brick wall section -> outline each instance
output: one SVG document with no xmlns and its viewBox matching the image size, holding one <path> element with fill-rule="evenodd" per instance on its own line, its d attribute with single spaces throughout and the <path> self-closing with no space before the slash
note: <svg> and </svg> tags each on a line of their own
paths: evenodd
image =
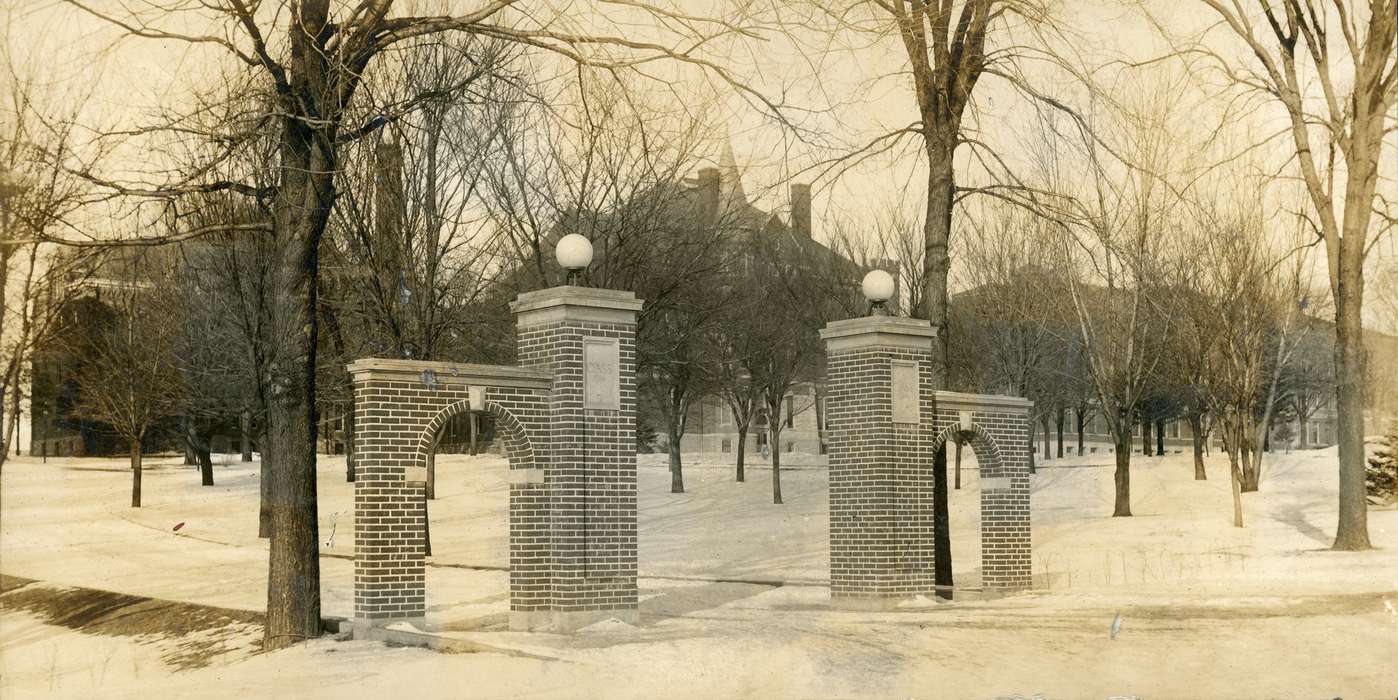
<svg viewBox="0 0 1398 700">
<path fill-rule="evenodd" d="M 426 603 L 424 534 L 427 514 L 423 471 L 434 434 L 449 417 L 471 409 L 471 386 L 485 387 L 483 409 L 496 417 L 497 429 L 504 437 L 511 470 L 522 474 L 541 466 L 531 437 L 547 433 L 548 379 L 532 372 L 520 373 L 517 368 L 496 368 L 487 376 L 480 375 L 481 366 L 366 360 L 351 365 L 356 399 L 355 568 L 355 618 L 368 621 L 424 617 Z M 511 609 L 529 610 L 546 608 L 550 597 L 547 499 L 543 484 L 511 484 L 510 507 Z M 534 386 L 486 386 L 490 381 Z"/>
</svg>

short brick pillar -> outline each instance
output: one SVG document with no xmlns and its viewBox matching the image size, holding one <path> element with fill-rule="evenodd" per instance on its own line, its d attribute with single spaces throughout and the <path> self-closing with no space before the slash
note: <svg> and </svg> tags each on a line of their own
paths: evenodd
<svg viewBox="0 0 1398 700">
<path fill-rule="evenodd" d="M 511 612 L 512 628 L 570 630 L 611 616 L 634 624 L 637 610 L 637 528 L 635 340 L 636 316 L 642 305 L 630 292 L 566 286 L 522 293 L 511 306 L 516 315 L 518 360 L 523 367 L 546 370 L 553 379 L 548 403 L 547 470 L 551 548 L 552 599 L 548 610 Z"/>
<path fill-rule="evenodd" d="M 368 358 L 347 365 L 354 384 L 356 420 L 354 611 L 355 627 L 372 627 L 396 621 L 420 622 L 425 613 L 426 462 L 436 433 L 450 416 L 473 410 L 492 414 L 510 464 L 510 557 L 513 565 L 511 572 L 511 609 L 532 610 L 550 606 L 551 582 L 548 577 L 547 518 L 548 508 L 542 485 L 547 455 L 540 451 L 540 442 L 547 439 L 550 375 L 538 369 Z"/>
<path fill-rule="evenodd" d="M 935 451 L 956 435 L 973 449 L 979 466 L 982 588 L 991 593 L 1028 589 L 1032 583 L 1029 451 L 1029 413 L 1033 402 L 1017 397 L 938 391 L 936 395 L 936 426 L 931 448 Z"/>
<path fill-rule="evenodd" d="M 835 603 L 863 607 L 883 607 L 914 596 L 931 596 L 935 591 L 933 518 L 933 412 L 929 362 L 934 331 L 928 322 L 906 318 L 877 316 L 833 322 L 820 332 L 828 347 L 826 418 L 829 441 L 829 520 L 831 595 Z"/>
</svg>

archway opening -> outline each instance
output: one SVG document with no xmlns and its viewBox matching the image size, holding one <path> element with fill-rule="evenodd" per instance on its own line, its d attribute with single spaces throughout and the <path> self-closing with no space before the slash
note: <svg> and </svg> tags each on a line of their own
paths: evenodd
<svg viewBox="0 0 1398 700">
<path fill-rule="evenodd" d="M 949 536 L 953 574 L 953 586 L 959 592 L 973 593 L 984 590 L 987 555 L 986 506 L 988 498 L 995 498 L 987 490 L 1003 488 L 1006 480 L 1001 455 L 992 438 L 976 424 L 968 426 L 958 424 L 948 427 L 937 439 L 938 449 L 947 449 L 947 468 Z"/>
<path fill-rule="evenodd" d="M 432 630 L 443 631 L 508 629 L 510 606 L 510 485 L 511 451 L 519 459 L 520 446 L 529 444 L 520 427 L 501 407 L 487 402 L 485 410 L 472 410 L 467 401 L 447 406 L 434 417 L 420 437 L 416 463 L 426 469 L 427 478 L 420 505 L 425 512 L 423 533 L 426 569 L 426 623 Z"/>
</svg>

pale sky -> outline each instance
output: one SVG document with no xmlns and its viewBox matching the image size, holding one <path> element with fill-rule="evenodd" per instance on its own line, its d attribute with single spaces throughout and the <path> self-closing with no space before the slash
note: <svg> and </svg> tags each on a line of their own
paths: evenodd
<svg viewBox="0 0 1398 700">
<path fill-rule="evenodd" d="M 655 87 L 689 103 L 717 94 L 725 128 L 714 134 L 714 157 L 726 135 L 745 171 L 745 188 L 764 208 L 781 210 L 786 204 L 786 178 L 817 160 L 832 157 L 887 130 L 904 126 L 917 118 L 908 78 L 894 74 L 904 66 L 901 44 L 892 41 L 846 49 L 857 39 L 804 32 L 797 35 L 806 46 L 799 48 L 779 32 L 768 31 L 763 41 L 725 40 L 715 44 L 709 55 L 744 81 L 768 95 L 821 112 L 809 115 L 791 111 L 816 133 L 820 146 L 800 141 L 710 77 L 661 65 L 652 71 L 671 83 Z M 57 0 L 11 0 L 6 41 L 11 51 L 69 101 L 91 91 L 81 110 L 84 122 L 108 128 L 156 121 L 158 109 L 206 80 L 224 53 L 180 43 L 120 38 L 120 31 Z M 899 206 L 909 211 L 916 222 L 925 187 L 924 167 L 916 143 L 910 138 L 898 152 L 873 158 L 839 177 L 816 181 L 813 212 L 817 237 L 838 226 L 857 228 Z M 1149 83 L 1151 73 L 1139 70 L 1124 82 L 1110 61 L 1138 61 L 1161 55 L 1168 47 L 1134 2 L 1126 0 L 1062 0 L 1054 6 L 1057 23 L 1071 30 L 1069 57 L 1099 71 L 1098 79 L 1120 89 L 1133 81 Z M 1026 167 L 1025 146 L 1033 119 L 1028 103 L 997 79 L 987 76 L 977 88 L 975 126 L 978 136 L 1018 170 Z M 1147 0 L 1149 7 L 1173 33 L 1191 34 L 1201 30 L 1210 16 L 1199 2 Z M 607 24 L 583 2 L 543 3 L 562 26 L 580 30 Z M 1191 88 L 1177 95 L 1201 129 L 1218 121 L 1218 98 Z M 149 154 L 122 152 L 107 164 L 108 173 L 147 178 L 160 161 Z M 1266 104 L 1231 126 L 1243 133 L 1264 133 L 1281 123 L 1281 114 Z M 1078 107 L 1080 92 L 1055 71 L 1031 72 L 1038 88 L 1067 97 Z M 469 11 L 480 3 L 443 0 L 418 0 L 419 9 Z M 694 15 L 715 11 L 725 0 L 686 0 L 678 5 Z M 963 185 L 985 180 L 968 172 L 970 149 L 962 146 L 958 173 Z M 1392 237 L 1376 249 L 1376 263 L 1392 262 L 1397 252 Z M 174 28 L 208 30 L 208 19 L 179 17 Z M 650 31 L 612 13 L 611 31 Z M 97 0 L 96 5 L 117 8 L 119 0 Z M 1219 43 L 1223 51 L 1239 51 L 1239 46 Z M 814 51 L 811 47 L 835 47 L 833 51 Z M 1392 177 L 1383 184 L 1391 191 L 1395 187 Z"/>
</svg>

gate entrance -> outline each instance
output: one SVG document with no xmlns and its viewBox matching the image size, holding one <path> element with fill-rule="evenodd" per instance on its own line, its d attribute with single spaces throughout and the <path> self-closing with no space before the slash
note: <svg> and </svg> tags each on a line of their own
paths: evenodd
<svg viewBox="0 0 1398 700">
<path fill-rule="evenodd" d="M 935 391 L 928 369 L 934 330 L 928 322 L 896 317 L 874 316 L 832 322 L 820 333 L 827 344 L 827 420 L 829 438 L 831 596 L 838 603 L 877 608 L 918 596 L 932 597 L 936 591 L 934 522 L 933 457 L 952 435 L 968 438 L 981 465 L 982 583 L 986 590 L 1008 591 L 1029 588 L 1031 579 L 1028 450 L 1028 401 L 1020 398 Z"/>
<path fill-rule="evenodd" d="M 399 621 L 420 622 L 425 615 L 425 493 L 428 460 L 438 431 L 451 416 L 470 410 L 491 413 L 509 465 L 510 627 L 516 629 L 567 631 L 609 616 L 634 622 L 637 603 L 636 572 L 635 387 L 635 316 L 642 303 L 629 293 L 568 286 L 524 293 L 511 306 L 516 315 L 518 367 L 369 358 L 350 363 L 356 401 L 355 568 L 355 627 L 367 628 Z"/>
</svg>

